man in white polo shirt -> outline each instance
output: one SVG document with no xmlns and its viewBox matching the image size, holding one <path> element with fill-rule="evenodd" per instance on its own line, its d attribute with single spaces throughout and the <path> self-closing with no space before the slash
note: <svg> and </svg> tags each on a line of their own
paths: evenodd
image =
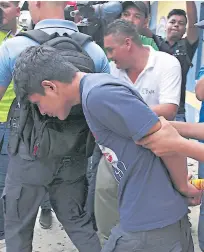
<svg viewBox="0 0 204 252">
<path fill-rule="evenodd" d="M 181 69 L 179 61 L 174 57 L 166 53 L 159 51 L 155 51 L 151 46 L 144 46 L 138 41 L 134 40 L 134 32 L 136 32 L 135 26 L 128 24 L 126 21 L 118 20 L 109 25 L 104 42 L 108 57 L 111 61 L 110 64 L 111 74 L 134 85 L 136 87 L 146 103 L 151 107 L 154 112 L 160 116 L 164 116 L 167 120 L 173 120 L 176 115 L 180 100 L 181 80 Z M 126 26 L 125 33 L 122 29 L 123 26 Z"/>
<path fill-rule="evenodd" d="M 136 26 L 124 20 L 116 20 L 108 26 L 104 39 L 104 43 L 108 58 L 111 60 L 110 64 L 111 74 L 134 85 L 145 101 L 157 115 L 162 116 L 169 120 L 173 120 L 176 115 L 180 101 L 181 81 L 181 67 L 179 61 L 174 57 L 164 52 L 156 51 L 151 46 L 143 46 L 141 42 L 137 40 L 137 36 Z M 95 216 L 99 232 L 103 238 L 108 238 L 111 229 L 118 221 L 119 217 L 117 207 L 117 190 L 118 186 L 113 176 L 111 167 L 106 161 L 104 157 L 102 157 L 98 167 L 95 196 Z"/>
</svg>

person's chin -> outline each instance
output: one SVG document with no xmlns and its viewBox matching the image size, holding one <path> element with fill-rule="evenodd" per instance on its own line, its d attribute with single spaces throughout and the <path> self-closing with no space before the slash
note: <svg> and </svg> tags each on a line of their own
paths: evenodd
<svg viewBox="0 0 204 252">
<path fill-rule="evenodd" d="M 63 121 L 64 119 L 65 121 L 66 117 L 58 116 L 57 116 L 59 120 Z"/>
<path fill-rule="evenodd" d="M 3 26 L 7 26 L 8 22 L 7 19 L 3 18 L 2 25 Z"/>
<path fill-rule="evenodd" d="M 117 68 L 120 69 L 121 69 L 121 67 L 119 63 L 115 63 Z"/>
<path fill-rule="evenodd" d="M 64 114 L 57 116 L 59 120 L 63 120 L 67 119 L 68 115 L 69 117 L 70 110 L 65 114 Z"/>
<path fill-rule="evenodd" d="M 181 36 L 179 32 L 177 31 L 171 31 L 171 37 L 174 38 L 180 39 Z"/>
</svg>

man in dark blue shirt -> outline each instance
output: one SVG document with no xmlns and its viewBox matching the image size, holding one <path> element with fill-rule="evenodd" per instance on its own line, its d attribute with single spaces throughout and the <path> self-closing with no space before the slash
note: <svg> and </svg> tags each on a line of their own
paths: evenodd
<svg viewBox="0 0 204 252">
<path fill-rule="evenodd" d="M 200 196 L 201 192 L 187 182 L 187 170 L 185 166 L 175 167 L 175 161 L 180 162 L 180 156 L 164 157 L 163 162 L 150 151 L 136 144 L 136 142 L 145 136 L 150 135 L 160 129 L 160 122 L 157 116 L 149 109 L 133 86 L 107 74 L 88 74 L 81 72 L 55 50 L 46 46 L 31 47 L 21 54 L 16 63 L 14 74 L 17 95 L 23 99 L 27 98 L 32 103 L 36 104 L 42 114 L 50 114 L 64 121 L 73 106 L 81 103 L 88 124 L 96 140 L 108 162 L 112 165 L 115 178 L 119 185 L 118 202 L 119 206 L 120 222 L 112 231 L 111 236 L 102 251 L 106 252 L 117 251 L 130 251 L 130 249 L 149 251 L 171 251 L 176 248 L 176 251 L 192 251 L 192 241 L 190 233 L 190 226 L 187 218 L 188 206 L 187 198 Z M 33 73 L 37 77 L 32 79 Z M 55 107 L 51 106 L 54 102 Z"/>
</svg>

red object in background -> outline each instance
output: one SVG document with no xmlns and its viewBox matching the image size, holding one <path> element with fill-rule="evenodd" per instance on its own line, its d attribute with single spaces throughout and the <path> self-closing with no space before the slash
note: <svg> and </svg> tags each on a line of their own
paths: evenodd
<svg viewBox="0 0 204 252">
<path fill-rule="evenodd" d="M 66 4 L 74 7 L 74 11 L 75 10 L 79 9 L 77 7 L 77 2 L 75 1 L 69 1 L 65 2 L 68 3 Z"/>
</svg>

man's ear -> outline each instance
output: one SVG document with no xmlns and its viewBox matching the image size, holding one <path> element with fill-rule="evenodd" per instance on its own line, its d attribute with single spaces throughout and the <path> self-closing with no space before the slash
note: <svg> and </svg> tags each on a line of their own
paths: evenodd
<svg viewBox="0 0 204 252">
<path fill-rule="evenodd" d="M 146 18 L 145 19 L 145 20 L 143 28 L 148 28 L 149 26 L 149 17 L 148 17 Z"/>
<path fill-rule="evenodd" d="M 53 92 L 57 93 L 58 89 L 57 91 L 57 87 L 56 84 L 51 81 L 45 80 L 41 82 L 41 84 L 45 91 L 45 93 L 49 92 Z"/>
<path fill-rule="evenodd" d="M 128 50 L 129 51 L 130 51 L 132 43 L 132 39 L 128 37 L 126 38 L 125 39 L 125 44 Z"/>
<path fill-rule="evenodd" d="M 20 7 L 16 7 L 16 17 L 19 17 L 20 15 Z"/>
<path fill-rule="evenodd" d="M 35 1 L 36 7 L 38 7 L 38 9 L 41 5 L 41 1 Z"/>
</svg>

